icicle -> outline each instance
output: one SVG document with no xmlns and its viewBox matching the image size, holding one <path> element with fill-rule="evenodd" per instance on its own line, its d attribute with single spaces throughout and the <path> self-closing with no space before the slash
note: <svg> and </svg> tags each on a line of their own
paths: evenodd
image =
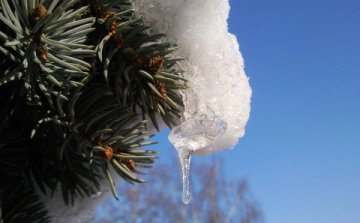
<svg viewBox="0 0 360 223">
<path fill-rule="evenodd" d="M 182 147 L 178 149 L 179 156 L 181 164 L 182 172 L 183 187 L 182 196 L 182 201 L 186 204 L 188 204 L 191 198 L 190 185 L 190 174 L 189 176 L 190 169 L 190 165 L 191 155 L 193 152 L 193 150 L 191 150 L 185 147 Z"/>
<path fill-rule="evenodd" d="M 199 117 L 192 117 L 172 129 L 169 135 L 169 140 L 175 147 L 178 151 L 182 169 L 183 175 L 183 186 L 182 199 L 185 204 L 188 204 L 191 198 L 190 187 L 190 177 L 189 179 L 191 154 L 196 150 L 201 149 L 205 147 L 210 145 L 221 138 L 227 130 L 227 123 L 216 116 L 211 119 L 207 119 L 207 115 L 202 115 Z"/>
</svg>

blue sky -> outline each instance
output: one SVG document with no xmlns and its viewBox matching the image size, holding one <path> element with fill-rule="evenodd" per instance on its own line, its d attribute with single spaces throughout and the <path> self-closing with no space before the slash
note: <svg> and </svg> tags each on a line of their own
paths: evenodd
<svg viewBox="0 0 360 223">
<path fill-rule="evenodd" d="M 338 1 L 332 0 L 294 1 L 230 0 L 231 9 L 229 21 L 229 30 L 237 36 L 241 51 L 245 60 L 245 72 L 250 78 L 250 82 L 253 92 L 250 117 L 245 135 L 233 151 L 228 151 L 225 156 L 226 170 L 229 178 L 241 175 L 247 176 L 253 194 L 261 204 L 267 223 L 289 223 L 312 222 L 320 223 L 345 222 L 360 222 L 360 111 L 360 78 L 359 74 L 360 56 L 360 12 L 360 1 Z"/>
<path fill-rule="evenodd" d="M 360 1 L 336 1 L 330 0 L 296 1 L 230 0 L 229 31 L 237 36 L 241 52 L 245 60 L 245 72 L 250 78 L 250 82 L 253 92 L 250 117 L 244 136 L 233 150 L 214 154 L 224 157 L 227 179 L 233 179 L 245 176 L 249 183 L 251 191 L 260 204 L 267 223 L 335 223 L 342 222 L 353 223 L 360 222 L 360 77 L 359 73 L 360 57 Z M 165 159 L 170 145 L 166 144 L 167 131 L 158 136 L 162 146 L 160 160 Z M 194 157 L 191 162 L 200 162 L 202 157 Z"/>
<path fill-rule="evenodd" d="M 245 72 L 250 78 L 250 82 L 253 92 L 250 117 L 244 136 L 233 150 L 214 154 L 224 158 L 226 176 L 229 180 L 245 176 L 248 181 L 253 195 L 260 204 L 266 223 L 355 223 L 360 222 L 360 80 L 359 72 L 360 58 L 360 1 L 354 0 L 308 0 L 296 1 L 254 0 L 230 0 L 231 9 L 229 21 L 229 31 L 237 36 L 241 52 L 245 60 Z M 153 138 L 161 142 L 156 148 L 161 150 L 160 162 L 169 159 L 171 146 L 167 139 L 168 130 Z M 202 157 L 194 157 L 191 162 L 201 162 Z"/>
</svg>

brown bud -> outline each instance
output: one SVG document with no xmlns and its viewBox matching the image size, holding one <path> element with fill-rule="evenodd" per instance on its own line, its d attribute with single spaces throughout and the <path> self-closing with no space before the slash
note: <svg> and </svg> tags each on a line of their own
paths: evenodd
<svg viewBox="0 0 360 223">
<path fill-rule="evenodd" d="M 164 58 L 163 58 L 159 56 L 157 57 L 151 58 L 149 62 L 149 69 L 154 72 L 157 73 L 163 66 Z"/>
<path fill-rule="evenodd" d="M 37 45 L 36 49 L 36 53 L 37 57 L 39 57 L 42 61 L 46 62 L 47 61 L 47 57 L 48 49 L 42 44 L 38 44 L 40 45 Z"/>
<path fill-rule="evenodd" d="M 111 147 L 107 146 L 104 147 L 105 151 L 100 153 L 101 158 L 105 161 L 107 161 L 113 157 L 113 149 Z"/>
<path fill-rule="evenodd" d="M 35 22 L 39 21 L 42 18 L 47 14 L 47 10 L 43 5 L 39 4 L 37 4 L 32 10 L 30 13 L 31 19 Z"/>
<path fill-rule="evenodd" d="M 117 24 L 115 20 L 113 23 L 112 21 L 109 32 L 109 36 L 114 36 L 116 34 L 117 30 Z"/>
<path fill-rule="evenodd" d="M 167 101 L 167 95 L 166 88 L 166 84 L 162 82 L 158 81 L 156 81 L 155 84 L 156 89 L 161 93 L 163 97 L 162 99 L 165 101 Z M 159 96 L 158 98 L 160 98 Z"/>
<path fill-rule="evenodd" d="M 133 171 L 137 171 L 134 161 L 130 159 L 125 159 L 120 161 L 122 162 L 122 163 L 126 165 L 129 169 Z"/>
</svg>

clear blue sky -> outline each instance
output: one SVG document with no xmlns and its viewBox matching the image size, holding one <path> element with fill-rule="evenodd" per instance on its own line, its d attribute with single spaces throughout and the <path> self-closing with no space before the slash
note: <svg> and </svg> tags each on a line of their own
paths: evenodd
<svg viewBox="0 0 360 223">
<path fill-rule="evenodd" d="M 226 172 L 228 179 L 244 176 L 248 179 L 252 193 L 260 203 L 267 223 L 360 223 L 360 62 L 360 0 L 313 0 L 291 1 L 259 0 L 230 0 L 231 8 L 229 22 L 229 30 L 237 36 L 241 51 L 245 60 L 245 72 L 250 78 L 250 82 L 253 92 L 250 117 L 245 135 L 232 152 L 214 154 L 224 156 Z M 162 142 L 163 153 L 160 159 L 167 159 L 164 151 L 170 147 Z M 167 134 L 161 134 L 159 140 L 164 141 Z M 191 162 L 196 162 L 202 158 L 195 158 Z"/>
<path fill-rule="evenodd" d="M 360 0 L 314 0 L 290 1 L 260 0 L 230 0 L 231 8 L 229 22 L 229 30 L 237 36 L 241 51 L 245 60 L 245 72 L 250 78 L 250 84 L 253 90 L 250 118 L 244 138 L 240 140 L 234 151 L 229 151 L 225 159 L 229 176 L 246 175 L 253 193 L 261 204 L 267 223 L 336 223 L 340 222 L 353 223 L 360 222 L 360 63 Z"/>
</svg>

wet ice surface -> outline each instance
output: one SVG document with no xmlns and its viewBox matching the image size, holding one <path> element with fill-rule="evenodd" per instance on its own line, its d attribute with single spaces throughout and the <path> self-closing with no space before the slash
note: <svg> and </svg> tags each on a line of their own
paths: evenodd
<svg viewBox="0 0 360 223">
<path fill-rule="evenodd" d="M 183 190 L 182 193 L 182 201 L 186 204 L 188 204 L 189 203 L 191 198 L 190 185 L 190 165 L 191 155 L 193 152 L 194 151 L 186 148 L 187 147 L 183 147 L 178 149 L 180 161 L 181 161 L 182 171 Z"/>
<path fill-rule="evenodd" d="M 227 129 L 227 123 L 216 116 L 212 119 L 208 119 L 206 115 L 202 115 L 199 117 L 192 117 L 183 122 L 178 126 L 174 127 L 171 131 L 168 137 L 170 142 L 174 145 L 176 149 L 180 148 L 185 147 L 190 150 L 195 151 L 203 148 L 208 146 L 212 144 L 221 138 L 225 133 Z"/>
<path fill-rule="evenodd" d="M 189 203 L 191 198 L 190 185 L 190 162 L 192 153 L 197 150 L 207 147 L 215 142 L 221 138 L 225 133 L 227 129 L 227 123 L 215 115 L 212 119 L 208 119 L 207 115 L 203 114 L 198 117 L 192 117 L 183 122 L 178 126 L 174 127 L 171 131 L 168 137 L 170 141 L 178 151 L 183 175 L 182 180 L 183 188 L 182 195 L 182 199 L 185 204 Z"/>
</svg>

